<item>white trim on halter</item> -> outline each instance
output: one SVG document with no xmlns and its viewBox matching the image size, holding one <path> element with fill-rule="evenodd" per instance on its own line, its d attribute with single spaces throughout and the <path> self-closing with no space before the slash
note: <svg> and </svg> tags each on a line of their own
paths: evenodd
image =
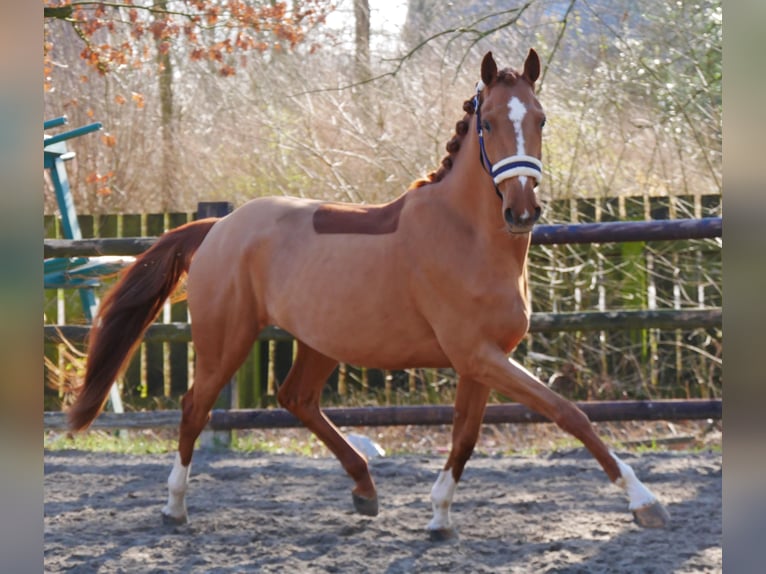
<svg viewBox="0 0 766 574">
<path fill-rule="evenodd" d="M 514 155 L 501 160 L 492 166 L 492 175 L 496 185 L 502 181 L 509 178 L 519 176 L 528 176 L 534 178 L 539 185 L 542 178 L 542 162 L 538 159 L 532 156 L 524 155 Z"/>
</svg>

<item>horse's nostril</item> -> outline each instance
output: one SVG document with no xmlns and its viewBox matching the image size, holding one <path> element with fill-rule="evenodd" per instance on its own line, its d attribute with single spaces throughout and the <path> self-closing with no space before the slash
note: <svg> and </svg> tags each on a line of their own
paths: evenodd
<svg viewBox="0 0 766 574">
<path fill-rule="evenodd" d="M 509 207 L 504 210 L 503 215 L 506 222 L 510 225 L 526 225 L 535 223 L 541 217 L 541 208 L 537 205 L 531 215 L 526 209 L 523 213 L 515 216 L 513 209 Z"/>
</svg>

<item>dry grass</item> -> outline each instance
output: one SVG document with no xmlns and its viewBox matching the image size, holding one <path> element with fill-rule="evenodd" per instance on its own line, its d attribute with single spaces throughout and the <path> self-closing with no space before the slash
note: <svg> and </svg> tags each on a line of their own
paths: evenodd
<svg viewBox="0 0 766 574">
<path fill-rule="evenodd" d="M 690 450 L 707 449 L 720 450 L 722 446 L 722 426 L 720 421 L 629 421 L 594 423 L 599 435 L 615 448 L 622 450 Z M 498 424 L 484 426 L 475 450 L 475 456 L 483 456 L 524 454 L 530 455 L 583 448 L 578 441 L 551 424 Z M 177 431 L 173 429 L 158 430 L 124 431 L 122 438 L 113 433 L 95 430 L 79 434 L 48 432 L 44 438 L 45 448 L 53 450 L 77 448 L 85 450 L 134 453 L 152 453 L 173 452 L 176 447 Z M 389 456 L 401 454 L 447 455 L 451 442 L 451 427 L 447 425 L 431 426 L 351 427 L 341 429 L 347 433 L 354 433 L 366 436 L 378 443 Z M 314 435 L 304 428 L 286 429 L 255 429 L 235 432 L 234 448 L 238 450 L 266 452 L 278 454 L 301 454 L 312 457 L 328 457 L 332 454 Z"/>
<path fill-rule="evenodd" d="M 622 449 L 654 448 L 664 450 L 711 448 L 718 449 L 722 446 L 721 422 L 695 421 L 670 422 L 666 421 L 629 421 L 622 422 L 594 423 L 600 436 L 610 444 Z M 498 455 L 533 454 L 581 448 L 581 443 L 552 424 L 510 424 L 484 425 L 475 450 L 476 455 Z M 342 430 L 369 437 L 380 445 L 389 455 L 402 454 L 448 454 L 451 443 L 451 425 L 433 426 L 357 427 Z M 289 452 L 292 447 L 299 446 L 299 451 L 314 456 L 330 456 L 329 450 L 305 429 L 256 430 L 238 431 L 238 438 L 242 443 L 269 444 L 284 452 Z"/>
</svg>

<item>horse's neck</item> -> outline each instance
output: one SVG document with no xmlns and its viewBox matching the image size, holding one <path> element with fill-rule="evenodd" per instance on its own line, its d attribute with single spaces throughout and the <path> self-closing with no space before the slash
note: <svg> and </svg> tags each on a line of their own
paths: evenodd
<svg viewBox="0 0 766 574">
<path fill-rule="evenodd" d="M 468 137 L 465 141 L 451 169 L 440 182 L 432 184 L 434 192 L 443 197 L 446 208 L 451 210 L 454 216 L 465 221 L 474 231 L 484 248 L 493 251 L 492 256 L 499 262 L 510 259 L 520 270 L 524 271 L 530 239 L 529 234 L 513 235 L 508 231 L 502 216 L 502 202 L 496 193 L 491 179 L 480 164 L 478 144 L 475 138 Z"/>
</svg>

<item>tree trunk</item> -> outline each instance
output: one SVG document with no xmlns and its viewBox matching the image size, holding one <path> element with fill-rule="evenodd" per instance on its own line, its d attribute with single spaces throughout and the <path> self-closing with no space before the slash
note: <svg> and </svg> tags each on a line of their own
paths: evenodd
<svg viewBox="0 0 766 574">
<path fill-rule="evenodd" d="M 411 48 L 417 45 L 425 38 L 427 34 L 433 27 L 428 25 L 434 20 L 437 15 L 437 8 L 433 0 L 408 0 L 407 14 L 402 34 L 407 47 Z"/>
<path fill-rule="evenodd" d="M 175 157 L 173 146 L 174 117 L 173 94 L 173 72 L 169 46 L 161 36 L 157 41 L 157 57 L 161 123 L 160 127 L 162 144 L 161 185 L 162 209 L 166 211 L 172 209 L 174 163 Z M 157 7 L 164 9 L 167 7 L 167 1 L 156 2 Z"/>
<path fill-rule="evenodd" d="M 370 46 L 370 13 L 369 0 L 354 0 L 355 34 L 355 81 L 360 82 L 370 79 L 371 75 Z"/>
</svg>

